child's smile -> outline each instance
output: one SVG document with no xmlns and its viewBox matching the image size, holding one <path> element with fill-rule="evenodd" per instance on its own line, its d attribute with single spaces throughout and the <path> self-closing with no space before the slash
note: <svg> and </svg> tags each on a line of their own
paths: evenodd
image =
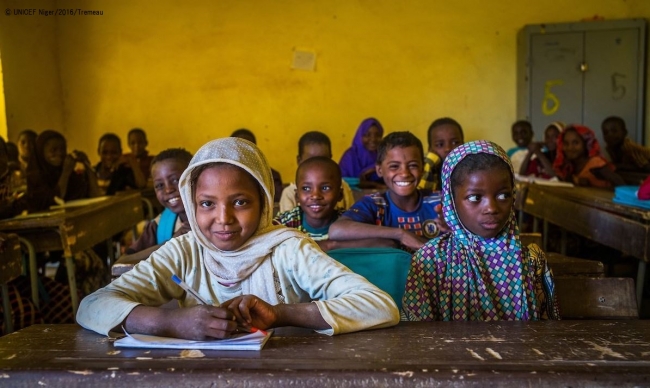
<svg viewBox="0 0 650 388">
<path fill-rule="evenodd" d="M 388 189 L 392 192 L 401 197 L 409 197 L 413 196 L 417 197 L 417 185 L 422 173 L 422 166 L 423 162 L 420 150 L 416 146 L 402 147 L 397 146 L 387 151 L 384 159 L 381 164 L 377 166 L 377 172 L 378 176 L 382 177 Z"/>
<path fill-rule="evenodd" d="M 318 228 L 328 225 L 336 211 L 335 209 L 336 203 L 342 198 L 341 189 L 341 181 L 340 174 L 326 165 L 313 164 L 300 170 L 296 180 L 297 185 L 296 200 L 300 205 L 304 213 L 305 219 L 311 227 Z"/>
<path fill-rule="evenodd" d="M 197 180 L 195 192 L 196 220 L 201 233 L 218 249 L 226 251 L 233 251 L 239 248 L 256 232 L 260 222 L 261 214 L 261 191 L 257 182 L 253 177 L 242 169 L 232 165 L 222 164 L 212 167 L 206 168 L 200 175 Z"/>
<path fill-rule="evenodd" d="M 180 195 L 178 188 L 179 180 L 186 166 L 177 160 L 173 159 L 166 159 L 156 162 L 152 167 L 152 175 L 154 188 L 158 201 L 164 206 L 177 214 L 184 211 L 184 207 Z"/>
</svg>

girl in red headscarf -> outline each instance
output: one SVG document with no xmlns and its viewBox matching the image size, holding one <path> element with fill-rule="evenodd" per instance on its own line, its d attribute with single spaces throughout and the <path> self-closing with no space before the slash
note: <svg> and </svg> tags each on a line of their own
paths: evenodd
<svg viewBox="0 0 650 388">
<path fill-rule="evenodd" d="M 615 167 L 606 161 L 600 154 L 600 146 L 592 130 L 584 126 L 573 124 L 560 133 L 557 139 L 557 155 L 553 165 L 554 170 L 557 176 L 564 181 L 571 182 L 579 186 L 589 186 L 607 188 L 624 184 L 623 179 L 614 172 Z"/>
</svg>

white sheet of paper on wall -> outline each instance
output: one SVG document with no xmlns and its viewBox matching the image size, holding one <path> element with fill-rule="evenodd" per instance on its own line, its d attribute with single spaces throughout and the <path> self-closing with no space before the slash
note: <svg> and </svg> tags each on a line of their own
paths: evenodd
<svg viewBox="0 0 650 388">
<path fill-rule="evenodd" d="M 291 68 L 294 69 L 309 71 L 315 71 L 316 56 L 315 52 L 297 49 L 294 49 L 293 54 L 293 59 Z"/>
</svg>

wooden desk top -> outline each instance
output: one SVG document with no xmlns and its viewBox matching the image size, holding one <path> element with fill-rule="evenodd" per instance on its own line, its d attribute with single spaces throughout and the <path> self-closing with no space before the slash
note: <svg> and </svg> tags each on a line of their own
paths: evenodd
<svg viewBox="0 0 650 388">
<path fill-rule="evenodd" d="M 70 255 L 91 247 L 99 242 L 136 224 L 142 219 L 142 204 L 139 192 L 130 192 L 115 195 L 101 201 L 84 206 L 63 209 L 58 211 L 51 211 L 42 217 L 23 218 L 19 217 L 0 221 L 0 231 L 15 233 L 30 240 L 37 251 L 64 249 L 64 255 Z"/>
<path fill-rule="evenodd" d="M 637 320 L 623 321 L 558 321 L 525 323 L 521 322 L 467 322 L 401 323 L 394 328 L 328 337 L 305 329 L 280 328 L 261 352 L 205 351 L 198 358 L 185 357 L 177 350 L 116 349 L 109 339 L 73 325 L 36 325 L 0 339 L 0 385 L 23 386 L 86 386 L 131 385 L 136 387 L 171 385 L 179 387 L 217 385 L 260 387 L 289 386 L 368 386 L 501 385 L 520 386 L 563 385 L 579 386 L 650 385 L 650 322 Z"/>
</svg>

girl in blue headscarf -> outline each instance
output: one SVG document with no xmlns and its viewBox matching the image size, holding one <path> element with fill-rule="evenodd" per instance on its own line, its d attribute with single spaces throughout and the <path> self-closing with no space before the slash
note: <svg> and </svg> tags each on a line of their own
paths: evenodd
<svg viewBox="0 0 650 388">
<path fill-rule="evenodd" d="M 415 253 L 408 276 L 403 303 L 404 314 L 408 320 L 421 321 L 444 320 L 521 320 L 560 319 L 552 275 L 548 267 L 544 254 L 536 245 L 522 246 L 514 212 L 514 176 L 511 163 L 503 149 L 494 143 L 487 141 L 474 141 L 457 147 L 446 157 L 442 171 L 443 217 L 452 231 L 431 240 Z"/>
</svg>

